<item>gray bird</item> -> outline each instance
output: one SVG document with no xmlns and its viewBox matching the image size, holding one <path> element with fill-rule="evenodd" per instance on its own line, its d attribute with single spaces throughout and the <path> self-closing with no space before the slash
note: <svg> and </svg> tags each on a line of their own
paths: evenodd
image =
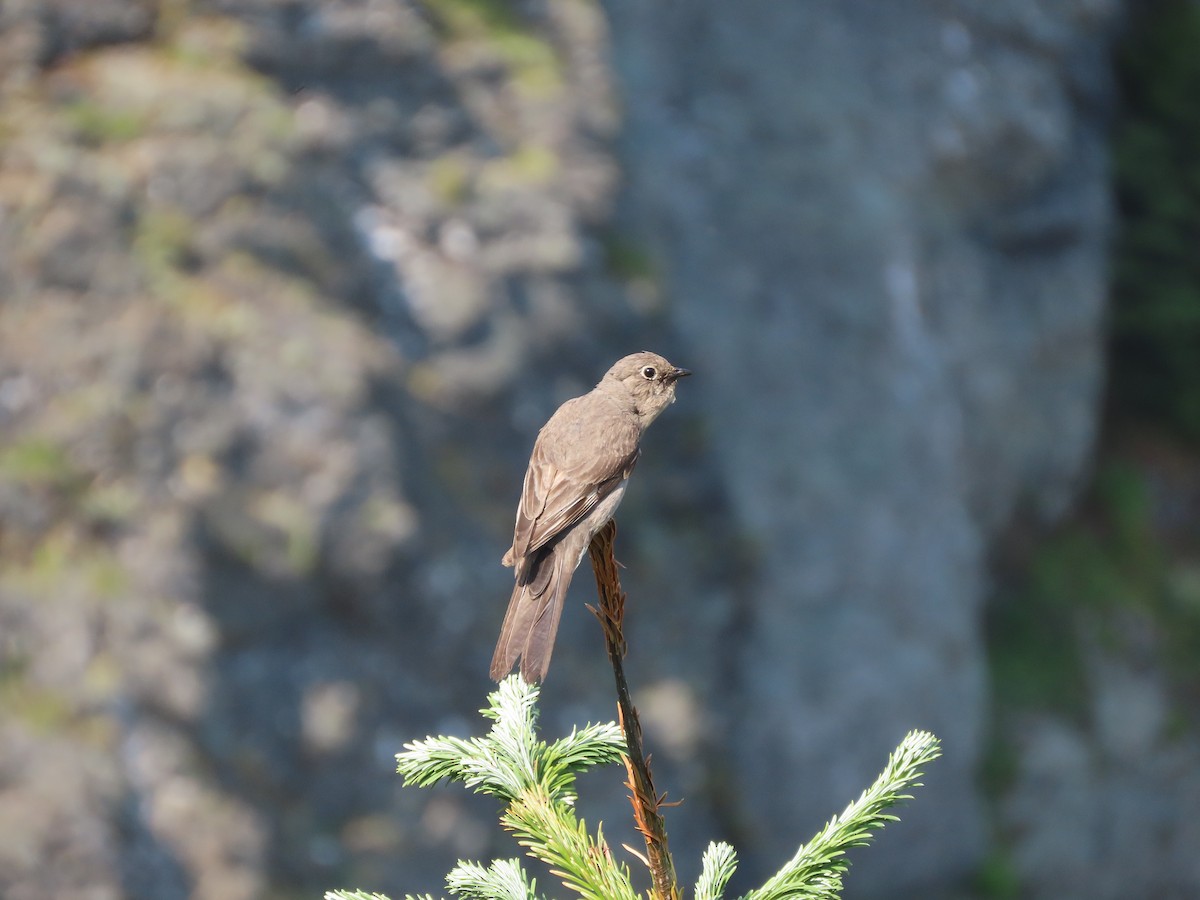
<svg viewBox="0 0 1200 900">
<path fill-rule="evenodd" d="M 520 658 L 522 677 L 528 682 L 542 681 L 547 671 L 568 586 L 594 535 L 611 519 L 624 494 L 627 482 L 639 456 L 643 431 L 675 400 L 676 381 L 692 373 L 649 351 L 629 355 L 615 363 L 591 392 L 563 403 L 538 434 L 527 469 L 517 513 L 513 543 L 502 559 L 503 565 L 515 567 L 515 584 L 489 671 L 495 681 L 505 677 Z"/>
</svg>

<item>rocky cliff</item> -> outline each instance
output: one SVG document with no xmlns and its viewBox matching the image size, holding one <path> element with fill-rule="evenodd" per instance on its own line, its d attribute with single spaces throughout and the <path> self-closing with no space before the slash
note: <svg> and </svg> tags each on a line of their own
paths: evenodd
<svg viewBox="0 0 1200 900">
<path fill-rule="evenodd" d="M 668 820 L 682 875 L 693 874 L 703 841 L 726 836 L 739 844 L 747 879 L 766 873 L 864 785 L 908 727 L 937 731 L 947 748 L 903 822 L 854 863 L 855 896 L 950 895 L 979 869 L 993 838 L 978 782 L 989 718 L 983 614 L 992 548 L 1016 527 L 1062 516 L 1086 477 L 1099 415 L 1110 211 L 1105 124 L 1113 102 L 1107 54 L 1119 10 L 1115 0 L 1046 3 L 610 3 L 477 0 L 197 0 L 193 2 L 27 1 L 0 12 L 0 437 L 0 661 L 4 670 L 0 882 L 9 897 L 297 897 L 340 884 L 393 892 L 435 890 L 454 858 L 513 852 L 485 802 L 397 789 L 390 758 L 404 740 L 473 723 L 511 574 L 499 566 L 528 449 L 541 421 L 624 352 L 651 347 L 697 372 L 652 434 L 619 518 L 631 609 L 630 664 L 661 784 L 688 802 Z M 589 580 L 580 574 L 545 695 L 548 730 L 613 715 L 597 627 L 582 608 Z M 585 787 L 584 804 L 619 844 L 626 813 L 617 775 Z"/>
<path fill-rule="evenodd" d="M 1045 519 L 1065 509 L 1084 471 L 1096 429 L 1109 216 L 1104 127 L 1110 101 L 1105 53 L 1116 4 L 972 4 L 742 3 L 735 17 L 714 4 L 662 6 L 613 2 L 615 64 L 624 77 L 630 217 L 668 260 L 679 331 L 714 376 L 705 386 L 716 462 L 740 531 L 754 541 L 757 563 L 735 649 L 736 739 L 730 745 L 739 795 L 759 797 L 752 844 L 776 857 L 786 851 L 781 821 L 812 825 L 864 776 L 907 724 L 920 723 L 945 737 L 948 750 L 905 837 L 888 835 L 865 862 L 880 885 L 915 887 L 973 867 L 985 834 L 973 786 L 987 714 L 980 626 L 989 544 L 1018 511 Z M 776 788 L 782 772 L 825 773 Z"/>
</svg>

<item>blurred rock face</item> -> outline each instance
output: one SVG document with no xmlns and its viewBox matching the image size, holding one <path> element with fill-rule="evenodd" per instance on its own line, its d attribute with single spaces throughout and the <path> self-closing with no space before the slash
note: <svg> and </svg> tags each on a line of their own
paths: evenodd
<svg viewBox="0 0 1200 900">
<path fill-rule="evenodd" d="M 689 801 L 671 831 L 684 876 L 707 839 L 733 834 L 749 870 L 769 871 L 867 782 L 908 727 L 932 728 L 948 745 L 919 802 L 856 868 L 852 886 L 880 894 L 950 885 L 978 863 L 985 831 L 974 781 L 985 715 L 979 616 L 989 542 L 1021 512 L 1049 519 L 1066 507 L 1092 441 L 1097 405 L 1107 209 L 1101 119 L 1109 101 L 1103 57 L 1115 3 L 914 4 L 531 4 L 210 0 L 184 14 L 146 4 L 11 3 L 1 15 L 0 224 L 0 633 L 6 692 L 0 804 L 0 880 L 5 896 L 239 897 L 349 885 L 392 892 L 434 890 L 454 858 L 513 852 L 495 832 L 492 806 L 459 795 L 397 792 L 390 756 L 410 737 L 472 727 L 511 575 L 499 566 L 532 436 L 559 402 L 588 388 L 624 352 L 651 347 L 698 372 L 647 444 L 617 537 L 633 607 L 631 659 L 662 784 Z M 578 583 L 546 694 L 546 728 L 612 716 L 603 652 Z M 602 816 L 618 842 L 626 814 L 615 776 Z"/>
<path fill-rule="evenodd" d="M 769 860 L 784 857 L 796 822 L 806 834 L 866 777 L 906 728 L 919 723 L 945 738 L 947 750 L 919 803 L 905 815 L 905 834 L 887 834 L 850 881 L 854 888 L 887 896 L 970 870 L 982 845 L 983 825 L 973 785 L 986 715 L 980 618 L 988 542 L 1020 511 L 1046 520 L 1065 509 L 1092 446 L 1101 378 L 1100 333 L 1109 214 L 1104 167 L 1105 47 L 1116 3 L 1017 4 L 740 4 L 736 18 L 712 4 L 651 5 L 612 2 L 616 67 L 624 74 L 631 217 L 660 248 L 679 298 L 672 318 L 706 372 L 715 461 L 739 526 L 755 545 L 757 561 L 737 650 L 734 725 L 742 736 L 728 746 L 737 792 L 756 798 L 747 842 Z"/>
<path fill-rule="evenodd" d="M 585 231 L 606 217 L 617 181 L 606 141 L 615 126 L 599 11 L 582 5 L 543 18 L 541 38 L 500 5 L 210 3 L 175 5 L 8 4 L 3 11 L 0 272 L 5 300 L 0 331 L 0 625 L 6 686 L 0 823 L 15 839 L 0 855 L 4 896 L 248 897 L 350 884 L 434 890 L 455 857 L 486 855 L 497 841 L 491 806 L 450 796 L 397 795 L 392 756 L 405 738 L 458 725 L 479 706 L 510 575 L 499 564 L 532 434 L 558 402 L 598 378 L 635 318 Z"/>
</svg>

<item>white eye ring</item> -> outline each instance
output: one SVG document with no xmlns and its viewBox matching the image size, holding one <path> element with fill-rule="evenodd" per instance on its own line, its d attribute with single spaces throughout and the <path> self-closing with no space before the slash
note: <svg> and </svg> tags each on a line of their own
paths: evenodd
<svg viewBox="0 0 1200 900">
<path fill-rule="evenodd" d="M 657 374 L 657 370 L 652 366 L 647 366 L 641 370 L 641 375 L 648 380 L 651 380 L 655 378 Z"/>
</svg>

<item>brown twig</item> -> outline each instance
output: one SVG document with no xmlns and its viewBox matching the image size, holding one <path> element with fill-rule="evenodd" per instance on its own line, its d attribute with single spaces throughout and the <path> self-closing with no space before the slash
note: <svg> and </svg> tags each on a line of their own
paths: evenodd
<svg viewBox="0 0 1200 900">
<path fill-rule="evenodd" d="M 669 851 L 665 823 L 660 811 L 664 799 L 655 792 L 648 760 L 644 755 L 641 728 L 636 709 L 631 700 L 623 668 L 623 658 L 627 649 L 623 631 L 625 595 L 621 588 L 613 547 L 616 525 L 611 520 L 596 535 L 588 548 L 600 598 L 599 608 L 589 607 L 601 623 L 616 683 L 619 720 L 625 734 L 627 781 L 637 827 L 645 841 L 655 900 L 678 900 L 682 896 L 677 884 L 673 861 Z"/>
</svg>

